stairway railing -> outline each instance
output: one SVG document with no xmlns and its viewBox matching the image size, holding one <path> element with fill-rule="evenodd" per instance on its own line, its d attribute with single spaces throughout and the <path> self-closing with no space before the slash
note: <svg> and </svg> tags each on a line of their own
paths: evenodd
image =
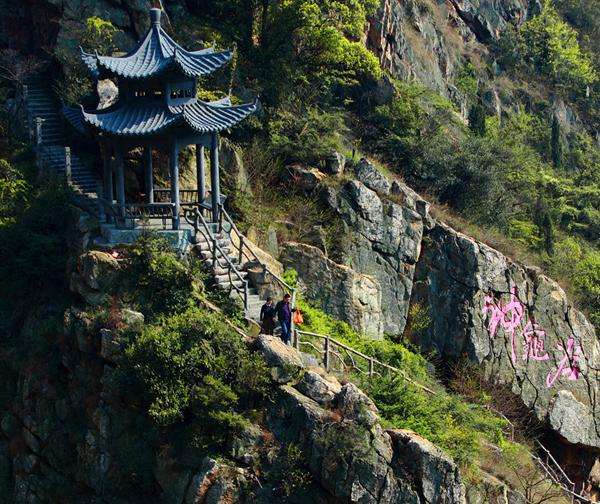
<svg viewBox="0 0 600 504">
<path fill-rule="evenodd" d="M 229 283 L 229 292 L 235 291 L 241 298 L 244 304 L 244 312 L 247 316 L 249 307 L 249 294 L 248 281 L 244 278 L 239 270 L 232 262 L 229 256 L 222 248 L 219 244 L 217 236 L 206 221 L 198 208 L 183 208 L 185 220 L 193 226 L 196 236 L 201 235 L 209 246 L 212 254 L 212 265 L 213 271 L 216 271 L 217 266 L 227 271 Z M 242 284 L 241 288 L 234 284 L 236 280 L 241 281 Z"/>
<path fill-rule="evenodd" d="M 271 276 L 280 287 L 286 292 L 290 293 L 291 297 L 291 307 L 295 309 L 296 301 L 296 289 L 287 283 L 270 269 L 258 256 L 254 250 L 250 247 L 246 238 L 239 230 L 223 206 L 221 204 L 220 213 L 219 231 L 225 232 L 229 235 L 231 243 L 237 254 L 239 265 L 243 264 L 245 260 L 250 263 L 256 263 L 262 268 L 263 274 Z M 230 226 L 228 230 L 225 229 L 224 221 Z"/>
</svg>

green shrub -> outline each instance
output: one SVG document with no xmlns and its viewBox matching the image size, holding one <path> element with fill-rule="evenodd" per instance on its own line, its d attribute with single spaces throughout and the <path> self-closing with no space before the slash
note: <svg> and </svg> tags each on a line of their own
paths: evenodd
<svg viewBox="0 0 600 504">
<path fill-rule="evenodd" d="M 496 443 L 502 439 L 502 430 L 507 423 L 483 408 L 466 402 L 441 391 L 432 395 L 414 386 L 398 377 L 382 377 L 363 384 L 369 396 L 373 399 L 386 423 L 392 427 L 411 429 L 441 447 L 462 467 L 470 466 L 476 462 L 481 453 L 483 440 Z"/>
<path fill-rule="evenodd" d="M 196 308 L 190 308 L 185 312 L 162 319 L 154 325 L 146 325 L 140 334 L 134 337 L 126 350 L 123 368 L 134 375 L 144 392 L 150 417 L 161 427 L 174 426 L 186 421 L 185 435 L 194 446 L 209 447 L 220 446 L 233 431 L 237 431 L 247 423 L 241 411 L 266 391 L 268 376 L 265 364 L 259 355 L 251 353 L 241 337 L 227 325 L 221 316 Z"/>
<path fill-rule="evenodd" d="M 343 114 L 336 111 L 324 111 L 316 107 L 311 107 L 306 110 L 299 109 L 287 110 L 281 110 L 271 122 L 270 127 L 270 141 L 272 152 L 286 162 L 301 162 L 311 164 L 321 164 L 332 151 L 342 151 L 342 141 L 343 135 L 346 131 Z"/>
<path fill-rule="evenodd" d="M 146 316 L 152 319 L 164 314 L 171 314 L 191 306 L 197 301 L 199 292 L 199 285 L 197 281 L 199 270 L 194 264 L 184 262 L 166 240 L 155 233 L 144 233 L 136 241 L 133 247 L 129 250 L 126 263 L 121 274 L 121 283 L 124 288 L 124 299 L 132 303 Z"/>
</svg>

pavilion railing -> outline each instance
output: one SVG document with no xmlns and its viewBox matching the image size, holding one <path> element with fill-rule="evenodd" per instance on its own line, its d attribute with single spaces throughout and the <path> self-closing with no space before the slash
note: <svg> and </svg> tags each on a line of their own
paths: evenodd
<svg viewBox="0 0 600 504">
<path fill-rule="evenodd" d="M 175 210 L 175 205 L 170 203 L 126 203 L 123 208 L 123 215 L 122 215 L 125 225 L 133 228 L 142 220 L 142 226 L 144 221 L 149 221 L 149 219 L 161 219 L 164 230 L 167 226 L 167 221 L 173 218 Z"/>
<path fill-rule="evenodd" d="M 180 205 L 183 206 L 198 205 L 198 190 L 192 190 L 184 189 L 179 191 L 180 201 Z M 171 193 L 170 189 L 159 188 L 153 190 L 154 202 L 157 203 L 171 203 Z"/>
<path fill-rule="evenodd" d="M 220 219 L 218 228 L 220 232 L 228 233 L 231 244 L 235 251 L 240 265 L 247 263 L 255 264 L 262 268 L 265 277 L 270 276 L 281 289 L 291 295 L 291 301 L 290 305 L 294 310 L 296 302 L 296 289 L 287 283 L 270 269 L 265 262 L 260 259 L 252 247 L 250 247 L 246 238 L 239 230 L 223 206 L 221 204 L 219 213 Z M 225 222 L 229 226 L 224 226 Z"/>
<path fill-rule="evenodd" d="M 184 208 L 184 217 L 189 224 L 193 226 L 196 236 L 198 242 L 198 236 L 202 236 L 210 248 L 212 265 L 213 272 L 219 269 L 226 271 L 228 276 L 229 293 L 235 292 L 242 299 L 244 306 L 244 312 L 247 316 L 249 305 L 249 288 L 247 279 L 242 276 L 242 274 L 231 260 L 229 256 L 220 245 L 216 234 L 203 216 L 199 208 Z M 241 283 L 241 286 L 236 285 L 236 281 Z"/>
</svg>

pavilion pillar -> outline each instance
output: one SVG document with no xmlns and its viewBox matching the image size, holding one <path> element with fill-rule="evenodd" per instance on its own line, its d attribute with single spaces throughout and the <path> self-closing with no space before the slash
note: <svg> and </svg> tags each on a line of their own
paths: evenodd
<svg viewBox="0 0 600 504">
<path fill-rule="evenodd" d="M 147 194 L 147 203 L 154 203 L 154 197 L 153 190 L 154 192 L 153 177 L 153 171 L 152 148 L 150 144 L 144 148 L 144 164 L 145 182 L 145 186 Z"/>
<path fill-rule="evenodd" d="M 119 209 L 120 217 L 124 219 L 125 213 L 125 189 L 124 166 L 124 155 L 122 146 L 118 146 L 115 150 L 115 164 L 116 180 L 117 202 Z"/>
<path fill-rule="evenodd" d="M 108 149 L 105 149 L 103 160 L 103 187 L 104 199 L 106 199 L 111 206 L 114 200 L 113 187 L 113 176 L 112 165 L 110 155 Z M 106 219 L 108 223 L 112 222 L 112 216 L 110 212 L 106 214 Z"/>
<path fill-rule="evenodd" d="M 200 144 L 196 144 L 196 157 L 197 179 L 197 201 L 199 204 L 203 203 L 206 193 L 205 168 L 204 146 Z"/>
<path fill-rule="evenodd" d="M 178 155 L 179 151 L 177 141 L 176 139 L 172 141 L 170 156 L 170 170 L 171 202 L 173 205 L 173 215 L 172 226 L 174 230 L 178 230 L 180 225 L 180 206 L 179 183 L 179 172 Z"/>
<path fill-rule="evenodd" d="M 219 169 L 218 144 L 217 134 L 213 132 L 211 139 L 211 147 L 210 151 L 211 163 L 211 196 L 212 216 L 213 222 L 217 223 L 219 222 L 220 204 L 220 192 Z"/>
</svg>

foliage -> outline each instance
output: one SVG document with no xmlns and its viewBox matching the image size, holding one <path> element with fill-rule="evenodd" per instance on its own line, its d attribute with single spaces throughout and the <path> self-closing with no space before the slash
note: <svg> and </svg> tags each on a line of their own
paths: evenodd
<svg viewBox="0 0 600 504">
<path fill-rule="evenodd" d="M 590 85 L 596 81 L 597 75 L 588 54 L 581 50 L 577 38 L 577 32 L 560 18 L 559 14 L 550 2 L 545 2 L 541 13 L 525 23 L 522 30 L 523 43 L 522 48 L 525 58 L 529 60 L 543 73 L 554 80 L 557 85 L 581 93 Z"/>
<path fill-rule="evenodd" d="M 380 378 L 370 381 L 366 388 L 367 392 L 373 399 L 386 423 L 396 428 L 411 429 L 444 449 L 460 465 L 464 467 L 474 463 L 479 455 L 484 441 L 498 443 L 502 438 L 502 432 L 505 422 L 481 407 L 464 402 L 458 398 L 442 392 L 432 395 L 408 383 L 401 376 Z"/>
<path fill-rule="evenodd" d="M 88 17 L 84 22 L 73 24 L 69 35 L 76 43 L 59 45 L 55 52 L 56 56 L 61 63 L 64 69 L 63 75 L 59 78 L 55 86 L 55 90 L 64 102 L 70 105 L 74 105 L 79 103 L 92 92 L 91 81 L 88 68 L 82 63 L 79 45 L 91 54 L 98 50 L 98 54 L 110 55 L 121 48 L 121 39 L 122 32 L 109 21 L 96 16 Z"/>
<path fill-rule="evenodd" d="M 134 335 L 125 353 L 124 369 L 133 372 L 140 384 L 147 402 L 149 415 L 160 428 L 178 425 L 185 420 L 186 430 L 190 443 L 201 448 L 220 446 L 232 433 L 240 430 L 247 423 L 242 412 L 243 408 L 265 393 L 268 382 L 268 376 L 264 362 L 259 355 L 250 353 L 246 343 L 227 325 L 222 317 L 197 308 L 189 308 L 188 310 L 162 319 L 153 325 L 145 325 L 140 335 Z"/>
<path fill-rule="evenodd" d="M 574 275 L 574 283 L 579 292 L 582 299 L 586 304 L 591 316 L 592 321 L 598 326 L 600 326 L 600 252 L 594 251 L 590 253 L 577 264 Z"/>
<path fill-rule="evenodd" d="M 129 251 L 126 260 L 126 266 L 122 271 L 122 277 L 120 282 L 128 293 L 125 297 L 144 313 L 146 317 L 155 318 L 161 315 L 182 311 L 193 304 L 198 298 L 198 285 L 197 281 L 198 271 L 194 263 L 186 264 L 183 259 L 179 258 L 174 250 L 165 239 L 156 234 L 148 232 L 141 235 Z"/>
<path fill-rule="evenodd" d="M 22 316 L 29 306 L 34 305 L 49 297 L 59 300 L 67 289 L 67 250 L 72 239 L 72 234 L 76 218 L 76 212 L 70 204 L 70 194 L 68 188 L 55 180 L 47 180 L 34 186 L 28 177 L 31 171 L 27 163 L 15 166 L 2 162 L 3 171 L 0 175 L 0 207 L 6 216 L 0 223 L 0 263 L 0 330 L 7 330 Z"/>
<path fill-rule="evenodd" d="M 325 112 L 315 107 L 311 107 L 307 110 L 282 110 L 272 120 L 270 126 L 270 142 L 273 153 L 281 158 L 286 162 L 302 162 L 310 164 L 321 164 L 332 151 L 342 151 L 342 139 L 347 130 L 344 123 L 344 117 L 340 112 L 334 111 Z"/>
</svg>

